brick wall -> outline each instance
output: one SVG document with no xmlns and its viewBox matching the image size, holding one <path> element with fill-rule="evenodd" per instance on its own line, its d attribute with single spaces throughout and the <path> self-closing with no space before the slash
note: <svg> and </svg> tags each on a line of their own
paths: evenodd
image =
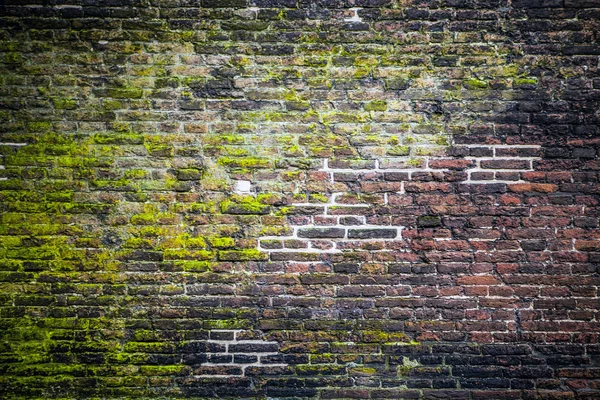
<svg viewBox="0 0 600 400">
<path fill-rule="evenodd" d="M 599 287 L 600 243 L 600 129 L 600 0 L 3 0 L 0 19 L 0 397 L 10 399 L 252 398 L 339 399 L 600 399 Z"/>
</svg>

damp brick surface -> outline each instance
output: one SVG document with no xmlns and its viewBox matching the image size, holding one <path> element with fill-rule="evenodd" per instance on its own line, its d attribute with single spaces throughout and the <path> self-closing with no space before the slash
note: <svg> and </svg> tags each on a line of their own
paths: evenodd
<svg viewBox="0 0 600 400">
<path fill-rule="evenodd" d="M 559 400 L 600 399 L 600 0 L 5 0 L 0 3 L 0 399 L 370 399 Z"/>
</svg>

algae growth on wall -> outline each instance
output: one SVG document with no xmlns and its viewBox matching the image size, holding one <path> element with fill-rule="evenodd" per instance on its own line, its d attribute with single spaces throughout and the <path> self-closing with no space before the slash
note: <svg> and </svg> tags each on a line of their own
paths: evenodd
<svg viewBox="0 0 600 400">
<path fill-rule="evenodd" d="M 600 243 L 599 210 L 600 0 L 4 0 L 0 14 L 0 397 L 9 399 L 254 398 L 325 399 L 595 399 L 600 396 L 599 287 Z"/>
</svg>

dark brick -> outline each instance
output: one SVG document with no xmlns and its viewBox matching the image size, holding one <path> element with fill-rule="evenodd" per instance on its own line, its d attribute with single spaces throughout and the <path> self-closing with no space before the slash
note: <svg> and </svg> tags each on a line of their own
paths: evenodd
<svg viewBox="0 0 600 400">
<path fill-rule="evenodd" d="M 274 352 L 278 352 L 278 345 L 274 344 L 252 343 L 244 343 L 240 344 L 230 344 L 228 348 L 228 352 L 251 353 Z"/>
<path fill-rule="evenodd" d="M 397 229 L 348 229 L 348 238 L 359 239 L 366 239 L 389 238 L 395 238 L 397 235 Z"/>
<path fill-rule="evenodd" d="M 600 0 L 564 0 L 564 6 L 568 8 L 570 7 L 573 8 L 600 8 Z"/>
<path fill-rule="evenodd" d="M 338 228 L 304 228 L 298 230 L 298 236 L 304 238 L 343 238 L 345 235 L 345 230 Z"/>
<path fill-rule="evenodd" d="M 513 0 L 512 5 L 516 8 L 554 8 L 563 6 L 563 0 Z"/>
<path fill-rule="evenodd" d="M 438 216 L 420 216 L 418 219 L 418 223 L 417 223 L 419 227 L 428 228 L 433 227 L 437 227 L 441 226 L 441 218 Z"/>
<path fill-rule="evenodd" d="M 202 0 L 203 7 L 216 8 L 223 8 L 232 7 L 237 8 L 246 7 L 248 3 L 247 0 Z"/>
</svg>

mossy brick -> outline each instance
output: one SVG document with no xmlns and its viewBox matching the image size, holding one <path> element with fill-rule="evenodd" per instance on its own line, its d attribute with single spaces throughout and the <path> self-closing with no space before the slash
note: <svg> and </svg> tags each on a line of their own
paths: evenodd
<svg viewBox="0 0 600 400">
<path fill-rule="evenodd" d="M 538 82 L 537 78 L 515 78 L 512 83 L 514 89 L 527 89 L 532 90 L 536 88 L 538 83 Z"/>
<path fill-rule="evenodd" d="M 181 261 L 179 260 L 174 263 L 176 269 L 180 269 L 186 272 L 206 272 L 211 270 L 211 266 L 210 262 L 204 261 L 197 261 L 193 260 L 187 261 Z"/>
<path fill-rule="evenodd" d="M 173 353 L 175 350 L 175 345 L 171 343 L 165 342 L 127 342 L 123 348 L 125 352 L 134 353 Z"/>
<path fill-rule="evenodd" d="M 94 143 L 101 144 L 115 144 L 119 145 L 124 144 L 144 144 L 144 136 L 140 134 L 127 134 L 107 132 L 105 133 L 99 133 L 94 135 L 93 138 Z"/>
<path fill-rule="evenodd" d="M 202 178 L 203 172 L 201 169 L 191 168 L 184 168 L 186 169 L 181 169 L 177 170 L 177 178 L 180 180 L 198 180 Z"/>
<path fill-rule="evenodd" d="M 386 154 L 392 156 L 408 156 L 410 153 L 410 147 L 408 146 L 394 146 L 387 149 Z"/>
<path fill-rule="evenodd" d="M 140 366 L 140 373 L 145 376 L 175 376 L 188 375 L 191 371 L 189 367 L 184 365 L 167 365 L 163 366 Z"/>
<path fill-rule="evenodd" d="M 248 0 L 202 0 L 202 6 L 209 8 L 242 8 L 248 5 Z"/>
<path fill-rule="evenodd" d="M 364 106 L 364 110 L 367 111 L 386 111 L 388 106 L 386 101 L 379 100 L 375 100 L 365 104 Z"/>
<path fill-rule="evenodd" d="M 469 79 L 464 82 L 464 87 L 471 90 L 480 90 L 488 88 L 488 84 L 486 81 L 474 78 L 470 79 Z"/>
<path fill-rule="evenodd" d="M 266 158 L 246 157 L 232 158 L 234 157 L 220 157 L 217 164 L 229 167 L 249 169 L 256 169 L 267 168 L 271 166 L 272 161 Z"/>
<path fill-rule="evenodd" d="M 156 212 L 158 213 L 150 212 L 145 213 L 140 213 L 132 216 L 130 220 L 133 225 L 168 225 L 176 223 L 178 220 L 176 214 Z"/>
<path fill-rule="evenodd" d="M 52 98 L 52 102 L 55 108 L 57 109 L 61 109 L 72 110 L 78 108 L 79 103 L 76 99 L 60 98 Z"/>
<path fill-rule="evenodd" d="M 244 250 L 222 250 L 218 252 L 218 259 L 221 261 L 264 261 L 268 259 L 268 255 L 259 251 L 255 249 L 248 249 Z"/>
<path fill-rule="evenodd" d="M 141 88 L 111 88 L 113 89 L 108 89 L 107 96 L 117 99 L 137 99 L 142 98 L 144 93 Z"/>
<path fill-rule="evenodd" d="M 251 201 L 234 202 L 227 200 L 222 202 L 220 206 L 221 212 L 227 214 L 233 214 L 250 215 L 255 214 L 260 215 L 269 214 L 271 210 L 270 206 L 250 200 Z"/>
<path fill-rule="evenodd" d="M 163 252 L 165 260 L 210 260 L 214 258 L 214 252 L 206 250 L 199 250 L 177 249 L 167 249 Z"/>
<path fill-rule="evenodd" d="M 152 144 L 146 143 L 145 146 L 150 156 L 161 157 L 173 157 L 175 149 L 172 145 Z"/>
<path fill-rule="evenodd" d="M 213 238 L 208 238 L 208 242 L 212 247 L 217 248 L 230 248 L 235 246 L 235 241 L 233 238 L 227 237 L 211 237 Z"/>
</svg>

